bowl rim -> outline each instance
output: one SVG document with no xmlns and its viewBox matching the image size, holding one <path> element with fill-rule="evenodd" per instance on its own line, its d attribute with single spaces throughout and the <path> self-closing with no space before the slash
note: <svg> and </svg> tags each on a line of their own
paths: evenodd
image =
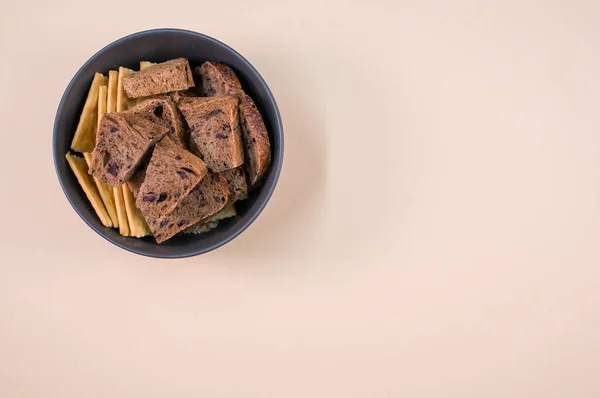
<svg viewBox="0 0 600 398">
<path fill-rule="evenodd" d="M 270 199 L 277 185 L 283 164 L 284 147 L 283 124 L 279 108 L 271 91 L 265 80 L 249 61 L 233 48 L 222 42 L 208 35 L 189 30 L 176 28 L 156 28 L 136 32 L 122 37 L 104 46 L 88 59 L 76 72 L 65 89 L 58 106 L 54 120 L 52 140 L 53 159 L 57 178 L 64 193 L 71 206 L 85 223 L 99 235 L 111 243 L 129 252 L 147 257 L 168 259 L 187 258 L 210 252 L 228 243 L 237 237 L 249 227 L 263 211 Z M 60 172 L 57 148 L 58 144 L 58 121 L 63 109 L 68 94 L 86 66 L 102 55 L 105 50 L 121 42 L 145 35 L 157 33 L 188 34 L 200 37 L 226 49 L 238 57 L 248 68 L 254 72 L 265 89 L 269 100 L 274 106 L 275 121 L 274 126 L 279 133 L 276 146 L 278 156 L 272 162 L 273 183 L 269 186 L 265 186 L 266 195 L 257 208 L 245 221 L 223 239 L 206 247 L 179 253 L 149 253 L 145 251 L 132 248 L 119 242 L 106 234 L 103 229 L 92 224 L 74 204 L 65 186 L 64 177 Z"/>
</svg>

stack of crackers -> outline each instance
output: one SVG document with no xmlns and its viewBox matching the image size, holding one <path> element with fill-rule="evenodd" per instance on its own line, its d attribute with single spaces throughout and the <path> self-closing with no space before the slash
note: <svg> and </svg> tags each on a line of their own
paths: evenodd
<svg viewBox="0 0 600 398">
<path fill-rule="evenodd" d="M 95 148 L 98 125 L 103 115 L 107 113 L 125 111 L 136 104 L 136 100 L 129 99 L 125 93 L 122 82 L 122 77 L 135 72 L 127 68 L 121 67 L 117 70 L 110 70 L 107 77 L 99 73 L 95 73 L 76 131 L 71 146 L 72 150 L 83 154 L 83 158 L 67 154 L 66 158 L 75 175 L 98 216 L 104 226 L 118 228 L 121 235 L 125 236 L 142 237 L 150 235 L 150 231 L 139 210 L 135 205 L 135 199 L 127 184 L 116 187 L 112 187 L 99 179 L 87 174 L 91 163 L 91 154 Z M 140 69 L 153 65 L 148 62 L 140 62 Z"/>
</svg>

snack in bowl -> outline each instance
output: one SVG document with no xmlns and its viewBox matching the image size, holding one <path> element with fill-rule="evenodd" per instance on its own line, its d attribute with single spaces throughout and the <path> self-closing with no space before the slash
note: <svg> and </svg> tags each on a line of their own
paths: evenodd
<svg viewBox="0 0 600 398">
<path fill-rule="evenodd" d="M 67 159 L 103 225 L 118 228 L 122 235 L 136 237 L 151 235 L 161 244 L 179 233 L 204 233 L 212 231 L 222 219 L 236 216 L 235 202 L 248 198 L 259 184 L 270 162 L 270 156 L 258 159 L 248 148 L 256 147 L 257 136 L 261 143 L 260 148 L 270 148 L 263 141 L 262 133 L 267 131 L 260 114 L 240 85 L 238 91 L 227 90 L 226 95 L 221 95 L 222 90 L 204 90 L 212 84 L 209 77 L 198 76 L 203 88 L 198 92 L 192 77 L 192 69 L 187 59 L 179 58 L 156 64 L 140 60 L 140 72 L 122 67 L 117 71 L 109 71 L 108 78 L 99 73 L 95 74 Z M 239 82 L 233 71 L 224 64 L 209 63 L 224 72 L 228 79 Z M 257 134 L 249 134 L 248 112 L 252 113 L 252 128 Z M 87 162 L 79 158 L 78 152 L 83 152 Z M 113 195 L 109 195 L 109 185 L 113 187 Z"/>
<path fill-rule="evenodd" d="M 146 67 L 138 72 L 129 74 L 123 77 L 123 86 L 128 98 L 136 98 L 170 92 L 184 90 L 194 86 L 193 78 L 190 66 L 188 60 L 183 58 L 178 58 L 158 64 L 154 64 Z"/>
<path fill-rule="evenodd" d="M 220 96 L 218 97 L 207 97 L 185 98 L 179 103 L 179 107 L 190 129 L 190 146 L 193 152 L 204 159 L 212 171 L 219 172 L 240 166 L 244 163 L 243 148 L 238 116 L 238 99 L 233 96 Z"/>
<path fill-rule="evenodd" d="M 271 160 L 270 140 L 263 120 L 252 98 L 244 93 L 240 81 L 230 67 L 221 63 L 209 62 L 207 61 L 195 69 L 195 73 L 199 76 L 202 82 L 201 92 L 207 96 L 216 96 L 231 95 L 237 97 L 240 102 L 239 107 L 239 121 L 243 137 L 246 167 L 249 187 L 253 187 L 261 181 L 269 167 Z"/>
</svg>

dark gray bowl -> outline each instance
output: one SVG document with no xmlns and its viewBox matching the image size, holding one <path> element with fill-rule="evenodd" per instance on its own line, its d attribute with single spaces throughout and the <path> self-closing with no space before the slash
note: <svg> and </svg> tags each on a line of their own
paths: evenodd
<svg viewBox="0 0 600 398">
<path fill-rule="evenodd" d="M 65 195 L 75 210 L 86 223 L 101 236 L 119 247 L 141 255 L 163 258 L 176 258 L 192 256 L 207 252 L 227 243 L 244 231 L 258 216 L 267 204 L 275 188 L 281 170 L 283 157 L 283 129 L 281 117 L 275 100 L 265 81 L 250 63 L 230 47 L 208 36 L 194 32 L 176 29 L 156 29 L 136 33 L 115 41 L 99 51 L 84 64 L 75 75 L 66 89 L 59 105 L 55 120 L 53 136 L 53 153 L 56 171 Z M 254 100 L 264 119 L 271 141 L 272 165 L 263 185 L 246 200 L 235 204 L 239 214 L 233 218 L 222 220 L 216 229 L 200 235 L 180 235 L 158 246 L 151 236 L 141 239 L 122 236 L 114 229 L 102 225 L 65 160 L 91 81 L 95 72 L 107 74 L 109 70 L 122 66 L 137 70 L 141 60 L 160 62 L 178 57 L 187 57 L 193 67 L 206 60 L 222 62 L 231 66 L 238 76 L 245 90 Z"/>
</svg>

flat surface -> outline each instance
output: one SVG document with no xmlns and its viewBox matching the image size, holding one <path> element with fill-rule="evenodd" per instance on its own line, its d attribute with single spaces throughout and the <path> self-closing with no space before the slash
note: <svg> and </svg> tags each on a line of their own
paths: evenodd
<svg viewBox="0 0 600 398">
<path fill-rule="evenodd" d="M 91 3 L 33 1 L 4 3 L 0 19 L 0 121 L 2 138 L 0 215 L 5 225 L 0 234 L 0 397 L 329 397 L 528 397 L 600 397 L 600 197 L 600 78 L 600 3 L 596 1 L 380 1 L 230 2 L 226 12 L 215 2 L 178 1 L 177 7 L 116 2 Z M 73 73 L 100 47 L 128 33 L 155 27 L 178 27 L 206 33 L 227 43 L 247 57 L 269 83 L 283 114 L 286 138 L 284 169 L 272 200 L 258 220 L 235 241 L 207 255 L 178 261 L 153 260 L 124 252 L 96 235 L 72 210 L 58 185 L 51 157 L 52 122 L 60 98 Z"/>
</svg>

